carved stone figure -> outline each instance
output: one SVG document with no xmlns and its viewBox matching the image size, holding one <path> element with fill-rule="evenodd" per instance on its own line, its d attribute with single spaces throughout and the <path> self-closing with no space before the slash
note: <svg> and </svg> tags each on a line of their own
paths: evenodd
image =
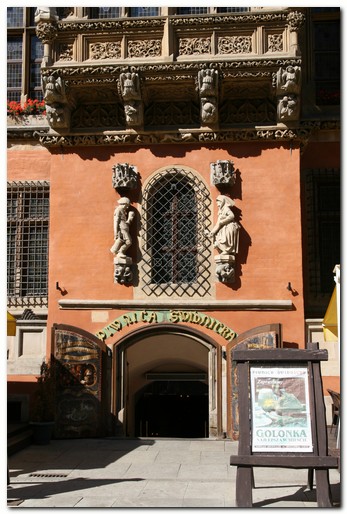
<svg viewBox="0 0 347 514">
<path fill-rule="evenodd" d="M 131 266 L 123 264 L 116 264 L 115 267 L 114 278 L 115 282 L 122 284 L 129 284 L 132 282 L 133 278 L 133 273 L 131 269 Z"/>
<path fill-rule="evenodd" d="M 227 160 L 218 160 L 210 164 L 211 180 L 212 185 L 229 185 L 231 186 L 235 184 L 236 177 L 234 170 L 234 162 Z"/>
<path fill-rule="evenodd" d="M 44 98 L 45 102 L 50 105 L 56 103 L 66 103 L 67 101 L 65 88 L 65 84 L 61 77 L 54 78 L 52 75 L 48 77 L 43 77 L 42 82 L 43 80 Z"/>
<path fill-rule="evenodd" d="M 215 124 L 218 120 L 218 71 L 213 68 L 204 68 L 198 71 L 198 89 L 200 97 L 200 114 L 202 122 L 208 124 Z"/>
<path fill-rule="evenodd" d="M 219 195 L 216 200 L 219 210 L 217 223 L 213 228 L 210 234 L 213 240 L 215 246 L 221 253 L 221 255 L 235 255 L 238 253 L 239 241 L 239 235 L 240 225 L 235 220 L 235 216 L 231 209 L 235 205 L 232 199 L 224 195 Z"/>
<path fill-rule="evenodd" d="M 129 212 L 130 200 L 126 197 L 122 197 L 118 202 L 119 206 L 115 208 L 114 215 L 114 243 L 110 250 L 114 254 L 119 256 L 117 257 L 126 257 L 125 253 L 132 243 L 132 239 L 130 235 L 130 225 L 134 218 L 135 214 L 133 211 Z"/>
<path fill-rule="evenodd" d="M 289 65 L 286 69 L 280 68 L 277 73 L 277 94 L 284 93 L 294 93 L 298 94 L 300 92 L 301 78 L 301 72 L 300 67 L 296 66 Z"/>
<path fill-rule="evenodd" d="M 216 275 L 218 280 L 224 283 L 233 283 L 235 280 L 235 271 L 231 263 L 227 262 L 228 263 L 221 263 L 217 265 L 216 270 Z"/>
<path fill-rule="evenodd" d="M 56 13 L 56 8 L 54 7 L 49 7 L 39 6 L 41 7 L 37 7 L 34 15 L 34 19 L 35 23 L 38 23 L 42 21 L 56 21 L 59 19 Z"/>
<path fill-rule="evenodd" d="M 113 176 L 112 180 L 114 189 L 122 187 L 132 189 L 136 189 L 138 182 L 138 173 L 136 167 L 131 165 L 127 163 L 118 163 L 113 166 Z"/>
<path fill-rule="evenodd" d="M 47 120 L 50 127 L 54 129 L 69 129 L 70 123 L 70 109 L 67 107 L 60 104 L 55 104 L 51 105 L 47 104 L 46 109 Z"/>
<path fill-rule="evenodd" d="M 139 74 L 133 71 L 127 71 L 120 74 L 119 83 L 119 90 L 124 102 L 124 109 L 127 125 L 131 127 L 137 127 L 143 125 L 143 105 L 141 97 L 140 81 Z"/>
<path fill-rule="evenodd" d="M 42 82 L 43 82 L 44 98 L 46 105 L 47 120 L 51 128 L 56 129 L 58 128 L 69 129 L 70 126 L 71 112 L 68 106 L 68 101 L 66 93 L 65 84 L 61 77 L 54 78 L 52 75 L 48 77 L 43 77 Z"/>
<path fill-rule="evenodd" d="M 202 98 L 201 101 L 201 118 L 204 123 L 215 123 L 218 119 L 218 112 L 216 102 L 216 100 L 212 98 Z"/>
<path fill-rule="evenodd" d="M 140 100 L 141 98 L 140 86 L 140 82 L 138 73 L 128 71 L 120 74 L 120 87 L 122 96 L 125 101 L 132 100 Z"/>
<path fill-rule="evenodd" d="M 218 74 L 217 70 L 211 68 L 199 70 L 198 75 L 198 80 L 199 92 L 201 97 L 217 96 L 217 88 Z"/>
<path fill-rule="evenodd" d="M 279 99 L 278 108 L 279 120 L 284 121 L 297 120 L 299 116 L 299 104 L 297 96 L 292 94 L 290 95 L 286 95 Z"/>
</svg>

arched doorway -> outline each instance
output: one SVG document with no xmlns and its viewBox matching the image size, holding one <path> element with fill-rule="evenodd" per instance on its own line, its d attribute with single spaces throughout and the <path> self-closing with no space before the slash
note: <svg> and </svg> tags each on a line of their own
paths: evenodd
<svg viewBox="0 0 347 514">
<path fill-rule="evenodd" d="M 218 371 L 221 365 L 221 348 L 210 338 L 194 329 L 164 323 L 155 327 L 143 327 L 122 339 L 114 346 L 114 376 L 115 380 L 114 411 L 118 426 L 118 434 L 133 437 L 137 436 L 160 437 L 216 437 L 222 434 L 221 419 L 221 375 Z"/>
<path fill-rule="evenodd" d="M 208 437 L 208 384 L 197 380 L 168 380 L 153 381 L 137 393 L 137 398 L 135 402 L 135 436 L 198 438 Z"/>
</svg>

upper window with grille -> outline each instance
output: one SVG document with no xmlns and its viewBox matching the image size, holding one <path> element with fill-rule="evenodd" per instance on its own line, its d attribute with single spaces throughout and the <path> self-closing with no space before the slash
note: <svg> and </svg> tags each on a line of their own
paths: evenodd
<svg viewBox="0 0 347 514">
<path fill-rule="evenodd" d="M 143 215 L 144 219 L 142 273 L 143 290 L 147 294 L 161 294 L 182 296 L 187 295 L 204 296 L 211 293 L 209 285 L 211 248 L 210 241 L 205 234 L 209 227 L 210 219 L 210 200 L 209 193 L 206 187 L 192 172 L 177 168 L 170 168 L 152 178 L 145 189 L 143 200 Z"/>
<path fill-rule="evenodd" d="M 7 282 L 8 302 L 9 306 L 47 306 L 48 286 L 48 255 L 49 201 L 49 182 L 34 182 L 9 182 L 7 197 Z"/>
</svg>

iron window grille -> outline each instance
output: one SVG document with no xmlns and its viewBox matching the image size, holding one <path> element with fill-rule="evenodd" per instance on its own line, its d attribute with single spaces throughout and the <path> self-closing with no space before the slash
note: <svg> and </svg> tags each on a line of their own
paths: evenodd
<svg viewBox="0 0 347 514">
<path fill-rule="evenodd" d="M 143 197 L 143 229 L 142 238 L 143 244 L 141 261 L 143 290 L 147 295 L 158 294 L 185 296 L 204 296 L 210 294 L 210 274 L 211 242 L 206 234 L 210 226 L 211 211 L 210 207 L 211 203 L 210 196 L 207 188 L 192 172 L 177 168 L 170 168 L 154 176 L 147 185 Z"/>
<path fill-rule="evenodd" d="M 7 207 L 7 222 L 8 226 L 7 241 L 7 283 L 8 305 L 18 307 L 39 306 L 45 308 L 48 304 L 48 250 L 49 228 L 49 183 L 45 181 L 37 181 L 33 182 L 8 182 Z"/>
<path fill-rule="evenodd" d="M 329 298 L 334 286 L 333 271 L 335 265 L 340 263 L 340 186 L 339 169 L 319 169 L 307 170 L 306 175 L 306 192 L 308 255 L 309 285 L 309 294 L 310 298 L 324 297 Z"/>
</svg>

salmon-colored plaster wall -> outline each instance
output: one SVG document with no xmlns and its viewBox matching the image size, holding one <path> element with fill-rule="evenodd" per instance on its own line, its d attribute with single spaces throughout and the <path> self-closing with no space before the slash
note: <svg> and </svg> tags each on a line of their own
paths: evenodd
<svg viewBox="0 0 347 514">
<path fill-rule="evenodd" d="M 10 147 L 7 153 L 7 179 L 13 181 L 38 180 L 49 180 L 50 178 L 51 155 L 49 151 L 41 146 L 26 145 Z"/>
<path fill-rule="evenodd" d="M 220 193 L 215 186 L 210 186 L 210 163 L 220 159 L 232 160 L 239 176 L 237 183 L 229 190 L 241 214 L 240 250 L 237 259 L 238 277 L 234 285 L 216 283 L 216 300 L 247 300 L 292 300 L 294 310 L 287 312 L 251 311 L 211 312 L 207 313 L 239 333 L 262 324 L 279 322 L 283 324 L 283 339 L 304 345 L 304 321 L 302 289 L 302 256 L 300 194 L 300 158 L 298 149 L 290 149 L 288 144 L 239 143 L 222 146 L 201 147 L 185 145 L 116 148 L 96 147 L 51 152 L 51 221 L 50 230 L 49 323 L 68 323 L 94 333 L 125 312 L 109 310 L 106 321 L 92 322 L 91 311 L 61 310 L 57 302 L 62 299 L 86 299 L 100 300 L 131 299 L 133 295 L 132 287 L 115 284 L 113 278 L 113 256 L 110 251 L 113 241 L 113 212 L 120 195 L 112 188 L 112 166 L 117 163 L 130 163 L 138 168 L 142 184 L 161 167 L 186 166 L 196 171 L 210 188 L 212 197 L 213 224 L 217 219 L 216 197 Z M 56 282 L 67 291 L 64 297 L 56 288 Z M 295 294 L 287 290 L 288 281 L 292 284 Z M 215 337 L 221 344 L 225 344 L 220 336 Z M 140 210 L 137 204 L 133 203 L 134 207 Z"/>
</svg>

